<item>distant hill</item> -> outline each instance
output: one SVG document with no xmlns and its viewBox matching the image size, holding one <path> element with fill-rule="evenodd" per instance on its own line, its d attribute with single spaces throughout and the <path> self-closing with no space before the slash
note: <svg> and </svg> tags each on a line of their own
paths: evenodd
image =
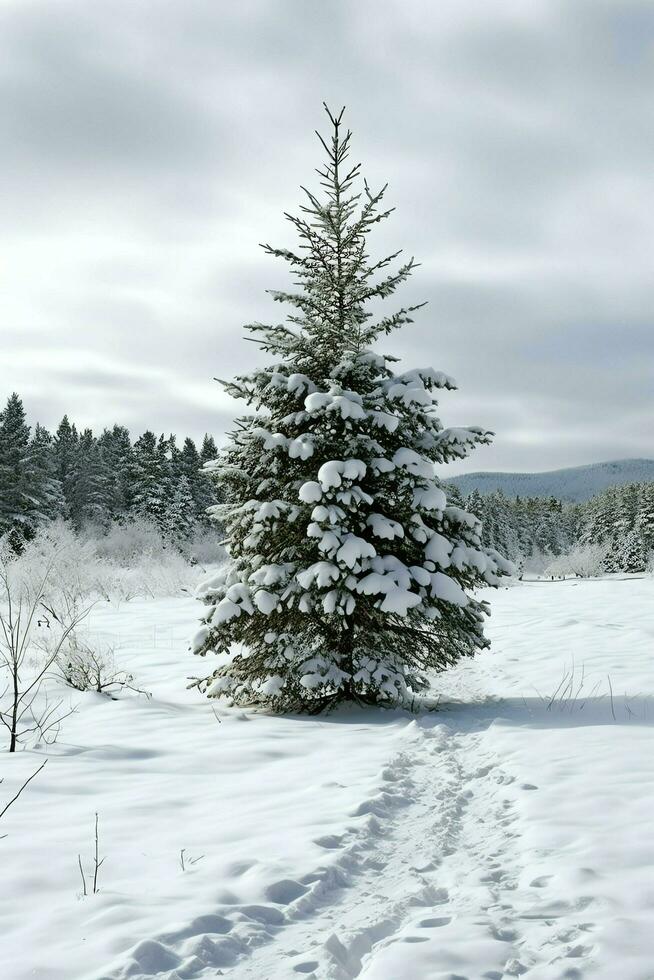
<svg viewBox="0 0 654 980">
<path fill-rule="evenodd" d="M 654 482 L 654 460 L 642 459 L 627 459 L 537 473 L 476 472 L 448 478 L 443 482 L 455 484 L 465 497 L 475 488 L 483 495 L 500 489 L 509 497 L 521 496 L 556 497 L 561 500 L 578 502 L 586 500 L 610 486 L 638 482 Z"/>
</svg>

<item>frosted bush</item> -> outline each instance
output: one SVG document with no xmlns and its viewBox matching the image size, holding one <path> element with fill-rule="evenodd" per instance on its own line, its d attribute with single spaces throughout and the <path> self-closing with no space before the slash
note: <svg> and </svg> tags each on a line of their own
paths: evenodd
<svg viewBox="0 0 654 980">
<path fill-rule="evenodd" d="M 567 554 L 559 556 L 551 561 L 543 573 L 547 576 L 560 576 L 573 575 L 584 578 L 599 576 L 605 572 L 604 564 L 608 551 L 607 545 L 588 544 L 586 545 L 579 545 Z"/>
<path fill-rule="evenodd" d="M 226 554 L 225 550 L 221 543 L 223 535 L 214 529 L 198 529 L 194 535 L 187 541 L 180 544 L 181 553 L 192 563 L 203 566 L 219 564 L 225 560 Z"/>
<path fill-rule="evenodd" d="M 81 637 L 74 631 L 68 635 L 56 658 L 56 664 L 63 678 L 70 687 L 83 692 L 92 691 L 114 698 L 122 691 L 130 690 L 136 693 L 147 693 L 135 686 L 133 675 L 127 671 L 118 669 L 115 662 L 113 646 L 106 644 L 100 648 Z"/>
<path fill-rule="evenodd" d="M 140 562 L 144 556 L 166 561 L 172 549 L 154 522 L 142 518 L 120 523 L 113 523 L 106 534 L 100 534 L 96 537 L 89 535 L 94 545 L 98 557 L 118 566 L 131 567 Z"/>
<path fill-rule="evenodd" d="M 155 598 L 176 595 L 183 591 L 192 591 L 197 581 L 197 570 L 178 552 L 171 550 L 162 561 L 159 556 L 144 555 L 130 567 L 119 566 L 108 562 L 101 565 L 101 575 L 98 581 L 98 588 L 103 597 L 110 599 L 114 598 L 127 601 L 134 598 Z"/>
<path fill-rule="evenodd" d="M 20 594 L 30 597 L 41 580 L 43 567 L 50 566 L 46 603 L 58 619 L 67 622 L 79 607 L 94 598 L 123 600 L 163 597 L 194 590 L 198 577 L 197 563 L 203 566 L 220 562 L 223 554 L 216 531 L 208 531 L 206 543 L 200 533 L 195 540 L 184 543 L 183 550 L 167 540 L 151 521 L 135 520 L 121 524 L 113 524 L 105 534 L 98 528 L 87 528 L 79 534 L 65 521 L 56 521 L 43 527 L 32 541 L 27 543 L 22 554 L 12 561 L 12 574 L 19 585 Z"/>
<path fill-rule="evenodd" d="M 37 589 L 44 588 L 44 605 L 48 607 L 50 614 L 66 624 L 79 613 L 81 605 L 96 591 L 98 575 L 98 560 L 93 544 L 78 537 L 68 523 L 59 520 L 43 526 L 35 537 L 26 544 L 22 552 L 13 563 L 13 573 L 18 589 L 17 594 L 30 601 Z M 48 569 L 47 582 L 42 586 L 44 569 Z"/>
</svg>

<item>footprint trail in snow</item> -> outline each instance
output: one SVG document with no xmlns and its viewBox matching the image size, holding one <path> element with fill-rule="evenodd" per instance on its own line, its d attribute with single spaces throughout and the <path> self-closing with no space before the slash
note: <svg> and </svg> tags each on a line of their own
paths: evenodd
<svg viewBox="0 0 654 980">
<path fill-rule="evenodd" d="M 415 980 L 419 977 L 455 980 L 527 976 L 533 980 L 583 977 L 583 964 L 592 965 L 592 899 L 572 906 L 563 896 L 551 893 L 548 876 L 537 877 L 523 888 L 526 870 L 521 859 L 521 828 L 515 812 L 516 781 L 484 747 L 484 731 L 454 731 L 434 716 L 407 723 L 407 747 L 383 769 L 380 793 L 363 802 L 351 816 L 358 819 L 345 834 L 315 841 L 334 859 L 298 881 L 288 879 L 272 883 L 267 890 L 268 905 L 223 907 L 218 914 L 200 916 L 185 928 L 139 944 L 125 967 L 110 976 L 116 980 L 202 980 L 220 975 L 238 980 L 291 980 L 302 976 L 323 980 Z M 516 792 L 534 792 L 538 788 L 525 782 Z"/>
</svg>

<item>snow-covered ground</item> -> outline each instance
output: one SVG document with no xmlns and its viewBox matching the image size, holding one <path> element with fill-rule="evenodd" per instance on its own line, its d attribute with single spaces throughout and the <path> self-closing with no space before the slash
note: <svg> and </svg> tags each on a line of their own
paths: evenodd
<svg viewBox="0 0 654 980">
<path fill-rule="evenodd" d="M 654 973 L 654 579 L 524 583 L 492 594 L 491 651 L 437 680 L 443 710 L 417 718 L 401 712 L 347 710 L 319 718 L 275 718 L 213 704 L 183 686 L 186 677 L 206 667 L 184 651 L 200 609 L 188 598 L 96 605 L 88 628 L 118 642 L 117 659 L 153 697 L 65 694 L 79 709 L 65 721 L 56 745 L 0 757 L 0 804 L 48 754 L 48 764 L 7 814 L 0 828 L 0 977 L 12 980 L 126 980 L 130 978 L 272 980 L 305 976 L 338 980 L 453 980 L 512 977 L 652 980 Z M 78 858 L 91 867 L 95 812 L 100 835 L 100 892 L 83 898 Z"/>
</svg>

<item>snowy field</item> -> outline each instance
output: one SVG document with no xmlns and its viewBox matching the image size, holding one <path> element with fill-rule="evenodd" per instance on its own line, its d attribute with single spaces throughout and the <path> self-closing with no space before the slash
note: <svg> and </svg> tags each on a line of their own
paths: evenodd
<svg viewBox="0 0 654 980">
<path fill-rule="evenodd" d="M 4 802 L 46 755 L 50 761 L 1 822 L 0 977 L 10 980 L 187 980 L 220 976 L 242 980 L 279 980 L 296 977 L 380 980 L 498 980 L 503 977 L 653 980 L 654 971 L 654 579 L 523 583 L 492 595 L 491 651 L 438 680 L 442 710 L 432 715 L 350 710 L 319 718 L 272 718 L 212 703 L 184 687 L 185 677 L 205 668 L 184 651 L 201 609 L 189 598 L 97 604 L 87 625 L 92 633 L 117 641 L 117 659 L 153 697 L 126 694 L 115 702 L 94 694 L 64 693 L 79 710 L 65 721 L 55 746 L 2 756 L 0 802 Z M 96 810 L 100 836 L 100 893 L 83 897 L 77 856 L 91 868 Z"/>
</svg>

